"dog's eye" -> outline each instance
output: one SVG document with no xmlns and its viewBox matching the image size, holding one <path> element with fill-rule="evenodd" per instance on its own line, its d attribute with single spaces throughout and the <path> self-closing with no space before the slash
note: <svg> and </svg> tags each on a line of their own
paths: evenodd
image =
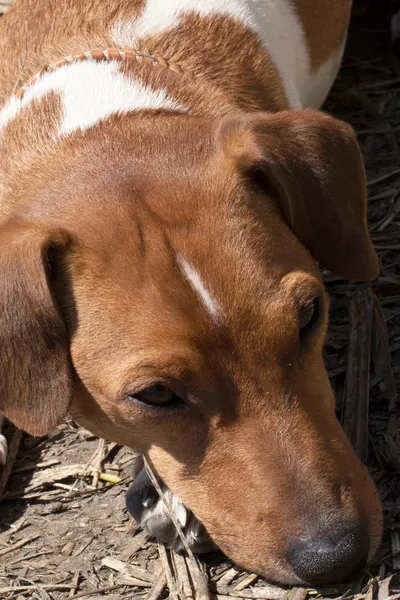
<svg viewBox="0 0 400 600">
<path fill-rule="evenodd" d="M 129 396 L 143 403 L 151 406 L 170 407 L 178 404 L 182 404 L 183 400 L 167 387 L 161 384 L 156 384 Z"/>
<path fill-rule="evenodd" d="M 299 322 L 300 326 L 300 339 L 304 339 L 313 329 L 316 323 L 318 322 L 320 313 L 320 305 L 321 301 L 319 297 L 317 297 L 310 303 L 306 305 L 301 309 L 300 314 Z"/>
</svg>

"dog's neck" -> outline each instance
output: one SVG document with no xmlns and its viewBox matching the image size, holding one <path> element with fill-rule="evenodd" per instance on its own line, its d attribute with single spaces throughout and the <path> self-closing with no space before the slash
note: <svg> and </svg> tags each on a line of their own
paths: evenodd
<svg viewBox="0 0 400 600">
<path fill-rule="evenodd" d="M 173 2 L 147 1 L 145 8 L 132 1 L 103 3 L 90 13 L 91 2 L 84 11 L 77 6 L 48 0 L 52 19 L 38 4 L 30 16 L 41 26 L 36 30 L 21 12 L 7 15 L 5 40 L 15 51 L 0 68 L 0 157 L 3 167 L 0 173 L 0 192 L 13 189 L 14 194 L 21 185 L 22 175 L 32 169 L 39 156 L 50 156 L 59 150 L 59 144 L 72 135 L 96 127 L 112 116 L 147 111 L 164 111 L 205 116 L 211 118 L 236 112 L 265 111 L 273 112 L 290 108 L 299 108 L 310 84 L 311 64 L 299 19 L 283 4 L 269 3 L 269 19 L 260 13 L 259 4 L 233 0 L 213 0 L 200 7 L 191 0 L 177 0 Z M 44 73 L 19 99 L 13 93 L 50 62 L 86 49 L 105 48 L 114 46 L 144 49 L 182 67 L 183 74 L 152 66 L 151 61 L 122 63 L 114 60 L 105 63 L 88 60 L 63 65 L 54 71 Z M 0 39 L 0 54 L 10 55 Z M 290 35 L 282 35 L 282 27 L 290 29 Z"/>
<path fill-rule="evenodd" d="M 136 41 L 140 49 L 180 66 L 178 72 L 149 60 L 135 61 L 97 61 L 89 59 L 78 61 L 62 61 L 58 68 L 43 72 L 32 84 L 28 82 L 49 63 L 56 63 L 62 57 L 89 49 L 111 47 L 127 33 L 129 24 L 114 26 L 100 37 L 72 37 L 61 44 L 44 44 L 38 49 L 24 56 L 22 66 L 8 85 L 9 93 L 0 111 L 0 154 L 3 166 L 0 175 L 0 192 L 20 188 L 24 173 L 29 171 L 40 155 L 50 156 L 57 152 L 60 143 L 75 132 L 84 132 L 100 124 L 114 115 L 147 111 L 172 111 L 184 114 L 205 115 L 211 118 L 234 112 L 257 110 L 277 111 L 288 106 L 279 76 L 268 55 L 262 48 L 257 36 L 243 25 L 235 21 L 211 19 L 207 26 L 196 22 L 195 31 L 199 30 L 199 40 L 191 42 L 190 31 L 184 33 L 166 31 L 147 46 Z M 220 43 L 227 46 L 216 49 L 215 40 L 224 35 L 229 24 L 231 39 Z M 233 38 L 236 44 L 236 53 L 231 52 Z M 19 96 L 14 93 L 24 86 L 23 93 Z"/>
</svg>

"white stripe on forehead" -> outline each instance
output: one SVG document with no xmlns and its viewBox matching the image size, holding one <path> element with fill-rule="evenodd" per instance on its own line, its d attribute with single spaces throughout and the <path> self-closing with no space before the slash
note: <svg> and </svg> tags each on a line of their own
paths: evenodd
<svg viewBox="0 0 400 600">
<path fill-rule="evenodd" d="M 201 302 L 213 317 L 218 317 L 220 310 L 219 304 L 205 286 L 198 271 L 182 256 L 178 254 L 177 258 L 178 264 L 186 278 L 199 297 Z"/>
<path fill-rule="evenodd" d="M 142 109 L 154 109 L 185 110 L 179 104 L 167 98 L 165 89 L 154 91 L 150 88 L 131 78 L 124 76 L 119 70 L 119 65 L 114 60 L 108 63 L 96 62 L 88 60 L 63 66 L 52 72 L 46 73 L 38 79 L 36 83 L 29 87 L 21 99 L 12 97 L 0 112 L 0 130 L 16 117 L 23 108 L 33 102 L 39 101 L 48 94 L 52 92 L 61 94 L 63 109 L 62 119 L 58 132 L 59 136 L 67 135 L 77 130 L 84 131 L 113 114 L 119 114 Z"/>
</svg>

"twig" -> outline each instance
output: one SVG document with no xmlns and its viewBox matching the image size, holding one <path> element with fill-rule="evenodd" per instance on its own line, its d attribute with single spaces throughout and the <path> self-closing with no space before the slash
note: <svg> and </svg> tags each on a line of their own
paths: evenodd
<svg viewBox="0 0 400 600">
<path fill-rule="evenodd" d="M 390 585 L 392 581 L 393 577 L 393 575 L 391 575 L 380 582 L 378 594 L 378 599 L 376 600 L 386 600 L 389 598 L 390 594 Z"/>
<path fill-rule="evenodd" d="M 104 457 L 105 447 L 105 440 L 101 437 L 98 444 L 97 454 L 92 470 L 92 475 L 93 479 L 92 484 L 94 488 L 97 488 L 99 480 L 99 476 L 101 471 L 101 465 L 103 461 Z"/>
<path fill-rule="evenodd" d="M 25 577 L 21 578 L 27 582 L 34 587 L 40 596 L 43 600 L 52 600 L 51 598 L 45 589 L 43 585 L 37 583 L 32 580 Z"/>
<path fill-rule="evenodd" d="M 388 172 L 371 180 L 368 181 L 368 186 L 370 186 L 374 185 L 378 183 L 381 183 L 394 176 L 400 174 L 400 167 L 396 169 Z"/>
<path fill-rule="evenodd" d="M 87 591 L 83 591 L 79 593 L 74 596 L 74 600 L 78 600 L 79 598 L 83 598 L 95 595 L 104 593 L 115 590 L 121 587 L 120 583 L 119 585 L 108 586 L 110 587 L 99 588 L 95 590 Z"/>
<path fill-rule="evenodd" d="M 379 301 L 375 294 L 373 294 L 373 320 L 372 353 L 372 357 L 374 364 L 375 372 L 382 377 L 385 383 L 386 393 L 389 400 L 389 412 L 394 412 L 396 405 L 396 382 L 391 365 L 391 354 L 388 333 L 384 315 Z"/>
<path fill-rule="evenodd" d="M 168 558 L 167 551 L 163 543 L 159 543 L 158 546 L 159 554 L 164 570 L 169 591 L 169 595 L 171 600 L 178 600 L 178 592 L 175 583 L 173 574 Z"/>
<path fill-rule="evenodd" d="M 90 537 L 88 541 L 87 539 L 74 553 L 74 557 L 77 557 L 81 555 L 93 541 L 94 537 Z"/>
<path fill-rule="evenodd" d="M 153 578 L 150 573 L 146 570 L 136 566 L 128 564 L 113 557 L 104 557 L 101 562 L 102 566 L 109 568 L 129 577 L 134 578 L 140 583 L 136 584 L 145 587 L 153 584 Z"/>
<path fill-rule="evenodd" d="M 180 589 L 179 592 L 182 598 L 187 599 L 193 598 L 193 591 L 190 583 L 188 571 L 187 566 L 185 560 L 183 556 L 175 552 L 171 552 L 171 556 L 173 563 L 177 580 L 180 585 Z"/>
<path fill-rule="evenodd" d="M 17 558 L 7 562 L 7 567 L 12 566 L 20 562 L 22 562 L 30 560 L 34 558 L 40 557 L 51 554 L 54 554 L 54 550 L 42 550 L 42 551 L 31 554 Z"/>
<path fill-rule="evenodd" d="M 219 583 L 222 585 L 229 585 L 240 573 L 241 572 L 239 568 L 235 566 L 231 568 L 220 578 Z"/>
<path fill-rule="evenodd" d="M 182 531 L 180 524 L 174 514 L 173 510 L 165 496 L 156 478 L 148 460 L 144 454 L 143 458 L 146 470 L 150 479 L 165 507 L 169 517 L 173 523 L 185 549 L 188 555 L 195 559 L 192 551 L 188 544 L 186 539 Z"/>
<path fill-rule="evenodd" d="M 164 590 L 167 584 L 166 575 L 163 569 L 161 569 L 155 582 L 149 593 L 144 600 L 156 600 L 160 597 Z"/>
<path fill-rule="evenodd" d="M 58 459 L 53 459 L 48 461 L 35 464 L 26 465 L 26 466 L 18 468 L 13 470 L 13 475 L 15 474 L 26 473 L 24 472 L 34 471 L 41 468 L 46 468 L 58 465 L 62 462 Z"/>
<path fill-rule="evenodd" d="M 0 551 L 0 556 L 3 556 L 20 548 L 33 541 L 34 541 L 40 537 L 41 537 L 40 534 L 35 534 L 31 536 L 23 539 L 10 546 L 1 550 Z"/>
<path fill-rule="evenodd" d="M 76 595 L 78 587 L 80 574 L 80 571 L 77 571 L 74 575 L 72 583 L 73 587 L 70 591 L 69 596 L 71 598 L 72 598 Z"/>
<path fill-rule="evenodd" d="M 250 574 L 243 580 L 236 585 L 234 589 L 237 591 L 239 591 L 243 590 L 251 585 L 258 578 L 258 574 L 253 573 L 251 574 Z"/>
<path fill-rule="evenodd" d="M 248 589 L 241 591 L 237 591 L 233 590 L 229 587 L 217 584 L 217 593 L 225 596 L 238 598 L 268 600 L 287 600 L 288 591 L 278 587 L 265 585 L 264 587 Z"/>
<path fill-rule="evenodd" d="M 369 286 L 363 289 L 356 290 L 350 298 L 349 307 L 350 330 L 347 373 L 344 393 L 343 424 L 344 429 L 349 439 L 361 460 L 365 462 L 367 455 L 368 437 L 369 387 L 370 363 L 370 353 L 373 307 L 373 303 L 371 287 Z"/>
<path fill-rule="evenodd" d="M 306 600 L 308 595 L 308 590 L 305 588 L 301 588 L 297 587 L 290 590 L 287 600 Z"/>
<path fill-rule="evenodd" d="M 390 534 L 391 547 L 392 551 L 392 559 L 393 569 L 396 571 L 400 569 L 400 555 L 399 557 L 400 549 L 400 533 L 396 531 L 392 531 Z"/>
<path fill-rule="evenodd" d="M 399 194 L 398 192 L 393 196 L 396 201 L 384 217 L 373 226 L 370 230 L 371 232 L 374 231 L 380 232 L 384 231 L 387 226 L 396 218 L 398 213 L 400 209 L 400 201 Z"/>
<path fill-rule="evenodd" d="M 209 600 L 210 596 L 208 588 L 208 580 L 206 574 L 201 569 L 197 560 L 188 544 L 186 539 L 169 503 L 166 498 L 150 466 L 148 458 L 144 454 L 143 458 L 147 473 L 156 490 L 164 504 L 166 510 L 175 527 L 185 549 L 187 553 L 187 564 L 196 593 L 196 600 Z"/>
<path fill-rule="evenodd" d="M 196 600 L 210 600 L 210 594 L 208 586 L 208 581 L 207 574 L 201 569 L 199 564 L 197 560 L 193 555 L 186 557 L 186 561 L 189 572 L 192 579 L 193 584 L 196 594 L 195 593 Z"/>
<path fill-rule="evenodd" d="M 89 460 L 84 466 L 83 471 L 87 472 L 96 458 L 98 453 L 98 448 L 96 448 L 95 452 L 94 452 Z M 75 489 L 78 484 L 78 479 L 76 479 L 72 485 L 71 489 L 67 495 L 67 497 L 68 497 L 72 496 L 75 491 Z"/>
<path fill-rule="evenodd" d="M 8 586 L 0 588 L 0 594 L 4 594 L 16 592 L 20 592 L 33 591 L 37 590 L 37 585 L 28 585 L 24 586 Z M 72 586 L 67 584 L 45 584 L 41 585 L 42 589 L 51 591 L 54 590 L 70 590 Z M 76 599 L 79 596 L 75 596 Z"/>
</svg>

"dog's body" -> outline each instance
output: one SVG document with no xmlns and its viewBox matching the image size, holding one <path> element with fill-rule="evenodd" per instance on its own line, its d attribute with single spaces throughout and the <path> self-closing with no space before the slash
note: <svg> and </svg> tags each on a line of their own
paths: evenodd
<svg viewBox="0 0 400 600">
<path fill-rule="evenodd" d="M 377 261 L 366 229 L 365 178 L 359 151 L 351 128 L 317 112 L 292 110 L 321 105 L 341 63 L 351 2 L 272 0 L 146 0 L 72 0 L 68 2 L 20 0 L 0 24 L 0 137 L 0 261 L 1 409 L 14 423 L 37 435 L 60 423 L 67 411 L 93 432 L 148 453 L 163 480 L 202 521 L 213 538 L 231 557 L 249 568 L 284 582 L 337 580 L 349 575 L 375 553 L 381 535 L 380 506 L 372 481 L 354 453 L 335 417 L 333 396 L 321 357 L 329 305 L 315 261 L 349 279 L 372 279 L 378 274 Z M 77 59 L 57 62 L 60 57 L 87 52 Z M 139 48 L 137 54 L 104 48 Z"/>
<path fill-rule="evenodd" d="M 326 0 L 310 3 L 305 0 L 211 0 L 202 3 L 192 0 L 175 0 L 168 2 L 115 0 L 109 3 L 93 2 L 58 2 L 50 0 L 44 3 L 17 2 L 17 8 L 9 13 L 3 27 L 1 45 L 2 55 L 8 57 L 0 71 L 1 102 L 9 98 L 17 81 L 25 81 L 45 64 L 62 56 L 94 47 L 103 48 L 111 46 L 153 48 L 164 57 L 172 57 L 200 75 L 196 89 L 200 89 L 200 98 L 190 98 L 190 108 L 214 115 L 234 109 L 277 110 L 292 108 L 319 107 L 325 98 L 337 73 L 344 49 L 351 4 L 350 0 L 333 3 Z M 187 107 L 189 90 L 167 80 L 168 96 Z M 76 77 L 83 77 L 76 69 Z M 204 88 L 209 96 L 204 98 Z"/>
</svg>

